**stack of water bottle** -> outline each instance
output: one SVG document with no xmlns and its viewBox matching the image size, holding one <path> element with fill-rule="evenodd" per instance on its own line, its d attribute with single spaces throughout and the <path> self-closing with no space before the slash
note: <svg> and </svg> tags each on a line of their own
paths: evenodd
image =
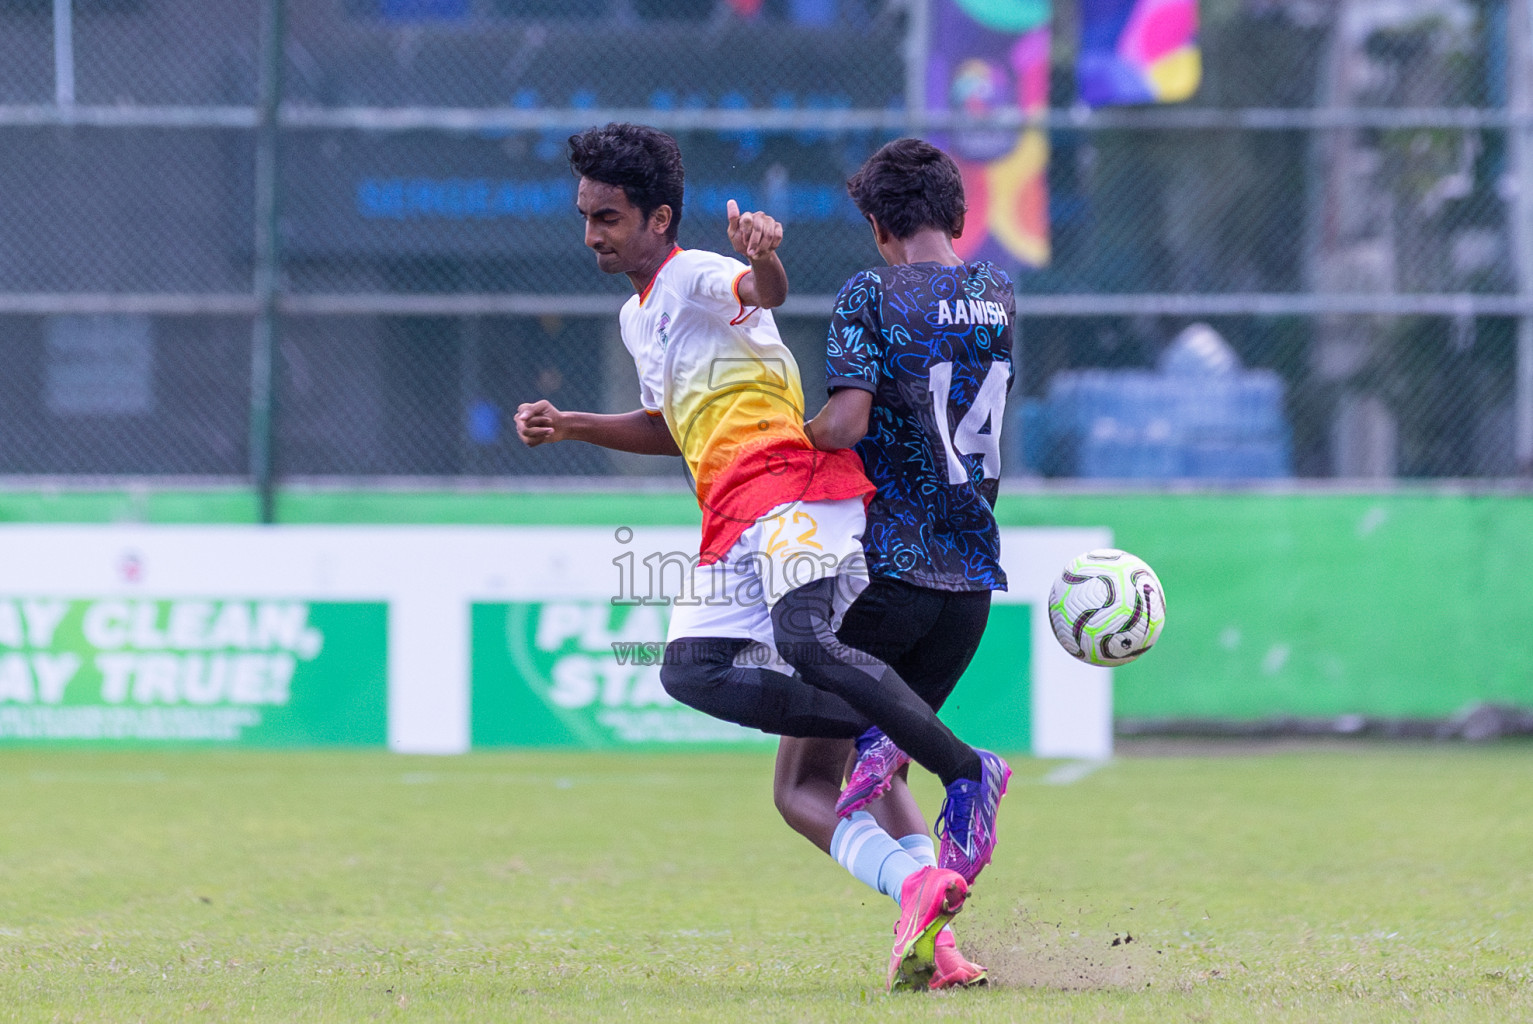
<svg viewBox="0 0 1533 1024">
<path fill-rule="evenodd" d="M 1024 459 L 1034 471 L 1053 476 L 1123 479 L 1168 479 L 1191 478 L 1258 479 L 1291 476 L 1290 431 L 1283 413 L 1284 383 L 1274 371 L 1244 369 L 1226 341 L 1207 325 L 1195 324 L 1183 331 L 1165 351 L 1156 370 L 1084 370 L 1061 372 L 1052 378 L 1046 399 L 1024 409 Z"/>
</svg>

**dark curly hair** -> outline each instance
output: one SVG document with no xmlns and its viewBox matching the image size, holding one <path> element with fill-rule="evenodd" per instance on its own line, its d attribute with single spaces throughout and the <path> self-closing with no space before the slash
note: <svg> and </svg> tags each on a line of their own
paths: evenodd
<svg viewBox="0 0 1533 1024">
<path fill-rule="evenodd" d="M 684 190 L 684 171 L 679 147 L 673 137 L 650 126 L 627 123 L 610 123 L 604 126 L 591 128 L 569 137 L 569 164 L 576 175 L 622 189 L 630 203 L 637 207 L 645 221 L 662 204 L 671 207 L 671 217 L 667 238 L 675 241 L 682 215 Z"/>
<path fill-rule="evenodd" d="M 919 138 L 902 138 L 886 144 L 870 157 L 847 182 L 848 193 L 864 216 L 874 218 L 897 239 L 908 239 L 924 228 L 934 228 L 955 236 L 960 232 L 966 205 L 962 179 L 958 167 L 946 153 Z"/>
</svg>

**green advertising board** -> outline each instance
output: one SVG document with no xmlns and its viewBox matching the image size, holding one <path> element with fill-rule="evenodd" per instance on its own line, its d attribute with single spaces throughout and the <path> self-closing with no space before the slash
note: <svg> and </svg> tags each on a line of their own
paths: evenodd
<svg viewBox="0 0 1533 1024">
<path fill-rule="evenodd" d="M 471 610 L 472 746 L 576 746 L 604 748 L 666 744 L 752 744 L 773 741 L 772 737 L 711 718 L 675 702 L 663 689 L 658 672 L 669 608 L 657 605 L 615 605 L 607 597 L 546 602 L 475 603 Z"/>
<path fill-rule="evenodd" d="M 0 598 L 0 742 L 163 743 L 245 744 L 266 746 L 381 745 L 387 741 L 387 607 L 385 603 L 201 599 L 68 599 L 53 597 Z"/>
<path fill-rule="evenodd" d="M 548 602 L 475 603 L 471 613 L 472 746 L 477 747 L 516 746 L 643 747 L 674 744 L 751 745 L 775 742 L 775 737 L 715 720 L 674 701 L 665 691 L 658 675 L 668 610 L 664 605 L 617 605 L 605 598 Z M 995 605 L 986 638 L 964 680 L 941 716 L 972 743 L 1003 750 L 1026 750 L 1030 744 L 1030 605 Z"/>
</svg>

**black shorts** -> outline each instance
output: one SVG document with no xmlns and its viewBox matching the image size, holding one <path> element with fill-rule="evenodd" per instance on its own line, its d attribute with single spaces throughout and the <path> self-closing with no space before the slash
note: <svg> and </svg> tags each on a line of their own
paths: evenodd
<svg viewBox="0 0 1533 1024">
<path fill-rule="evenodd" d="M 842 642 L 885 661 L 934 710 L 940 709 L 974 656 L 986 627 L 992 591 L 947 591 L 918 586 L 890 577 L 876 576 L 846 612 L 837 635 Z"/>
</svg>

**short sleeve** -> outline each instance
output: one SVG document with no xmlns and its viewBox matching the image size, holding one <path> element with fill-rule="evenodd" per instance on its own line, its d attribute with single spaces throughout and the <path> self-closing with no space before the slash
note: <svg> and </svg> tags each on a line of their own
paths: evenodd
<svg viewBox="0 0 1533 1024">
<path fill-rule="evenodd" d="M 721 254 L 695 250 L 687 251 L 685 291 L 695 301 L 714 310 L 733 322 L 740 322 L 752 307 L 745 307 L 738 294 L 740 280 L 750 271 L 750 266 Z"/>
<path fill-rule="evenodd" d="M 876 392 L 880 377 L 879 365 L 883 347 L 877 312 L 880 282 L 875 274 L 865 271 L 849 279 L 838 295 L 827 338 L 826 380 L 828 391 L 849 387 Z"/>
</svg>

